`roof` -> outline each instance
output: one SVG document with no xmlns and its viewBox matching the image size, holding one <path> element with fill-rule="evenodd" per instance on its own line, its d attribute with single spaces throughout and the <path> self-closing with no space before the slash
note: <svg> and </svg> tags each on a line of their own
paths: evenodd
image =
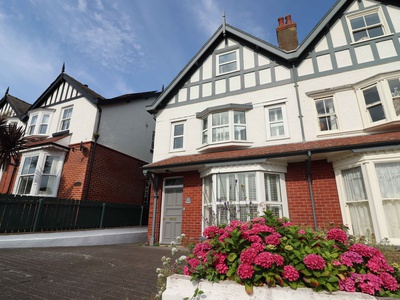
<svg viewBox="0 0 400 300">
<path fill-rule="evenodd" d="M 90 101 L 96 103 L 100 99 L 104 99 L 104 97 L 92 90 L 87 85 L 83 84 L 74 78 L 70 76 L 63 71 L 60 74 L 54 81 L 42 94 L 34 103 L 30 109 L 34 109 L 40 107 L 42 103 L 46 101 L 48 96 L 53 93 L 53 92 L 63 81 L 67 82 L 71 85 Z"/>
<path fill-rule="evenodd" d="M 45 139 L 36 140 L 28 141 L 24 146 L 24 148 L 31 148 L 41 146 L 50 145 L 54 145 L 68 149 L 68 148 L 56 143 L 58 141 L 70 135 L 71 134 L 64 134 L 58 136 L 52 137 Z"/>
<path fill-rule="evenodd" d="M 233 38 L 245 41 L 253 45 L 260 50 L 265 51 L 278 58 L 290 64 L 294 63 L 300 59 L 305 52 L 306 54 L 310 45 L 316 42 L 320 35 L 337 16 L 341 12 L 352 4 L 356 0 L 338 0 L 314 28 L 295 51 L 286 51 L 261 39 L 253 36 L 228 24 L 220 26 L 214 34 L 203 46 L 197 53 L 172 81 L 154 103 L 147 107 L 148 113 L 156 113 L 158 110 L 163 109 L 169 100 L 170 96 L 175 90 L 180 83 L 185 81 L 185 77 L 194 71 L 202 61 L 204 61 L 210 51 L 216 47 L 224 38 Z"/>
<path fill-rule="evenodd" d="M 166 169 L 175 167 L 196 166 L 202 165 L 210 163 L 235 161 L 240 160 L 267 159 L 272 158 L 280 158 L 308 154 L 309 151 L 314 154 L 351 150 L 375 147 L 392 146 L 400 146 L 400 137 L 399 132 L 392 132 L 388 133 L 383 133 L 360 136 L 340 138 L 322 140 L 287 144 L 281 145 L 258 147 L 246 149 L 224 151 L 182 156 L 176 156 L 163 160 L 149 164 L 144 166 L 143 169 L 149 170 Z"/>
<path fill-rule="evenodd" d="M 119 103 L 130 102 L 132 101 L 145 99 L 157 97 L 162 93 L 155 91 L 147 91 L 149 92 L 144 92 L 127 94 L 112 98 L 104 99 L 99 99 L 98 104 L 101 105 L 107 105 Z"/>
<path fill-rule="evenodd" d="M 8 93 L 8 89 L 4 96 L 0 101 L 0 105 L 6 102 L 8 102 L 15 112 L 16 115 L 20 117 L 23 117 L 31 106 L 32 105 Z"/>
</svg>

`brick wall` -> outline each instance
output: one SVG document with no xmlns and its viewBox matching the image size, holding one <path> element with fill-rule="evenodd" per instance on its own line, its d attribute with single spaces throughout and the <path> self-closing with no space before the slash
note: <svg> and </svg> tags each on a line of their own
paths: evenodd
<svg viewBox="0 0 400 300">
<path fill-rule="evenodd" d="M 145 163 L 139 160 L 101 145 L 97 144 L 96 148 L 91 180 L 88 196 L 88 200 L 138 204 L 142 204 L 144 199 L 145 178 L 141 168 Z"/>
<path fill-rule="evenodd" d="M 327 227 L 330 222 L 337 224 L 342 224 L 342 219 L 335 178 L 332 165 L 325 160 L 311 161 L 312 183 L 317 223 L 317 227 Z M 300 162 L 298 163 L 292 163 L 288 165 L 288 170 L 286 176 L 286 182 L 290 219 L 297 224 L 303 224 L 314 227 L 311 202 L 307 174 L 307 162 Z"/>
<path fill-rule="evenodd" d="M 184 177 L 183 182 L 184 187 L 182 200 L 183 204 L 182 219 L 182 228 L 181 232 L 185 234 L 188 243 L 197 243 L 202 233 L 201 231 L 202 227 L 202 181 L 198 172 L 194 170 L 193 172 L 177 173 L 173 173 L 173 176 L 180 176 Z M 159 197 L 157 203 L 157 212 L 154 243 L 158 242 L 160 239 L 160 221 L 162 205 L 162 195 L 163 187 L 162 185 L 164 178 L 172 176 L 169 174 L 161 174 L 159 177 Z M 148 241 L 149 243 L 152 231 L 154 200 L 154 192 L 152 189 L 150 200 L 150 204 L 148 228 Z M 186 198 L 190 198 L 190 203 L 186 203 Z"/>
<path fill-rule="evenodd" d="M 90 157 L 90 150 L 92 146 L 91 142 L 83 144 L 84 148 L 83 151 L 79 151 L 80 148 L 80 144 L 70 145 L 71 150 L 67 154 L 65 158 L 58 192 L 58 198 L 67 199 L 82 199 L 84 191 L 85 179 L 86 174 L 88 169 L 88 165 Z M 73 152 L 72 149 L 76 149 Z"/>
<path fill-rule="evenodd" d="M 0 193 L 3 194 L 12 193 L 14 188 L 15 180 L 17 177 L 18 171 L 18 167 L 15 167 L 15 171 L 13 165 L 8 165 L 6 169 L 3 173 L 0 182 Z"/>
</svg>

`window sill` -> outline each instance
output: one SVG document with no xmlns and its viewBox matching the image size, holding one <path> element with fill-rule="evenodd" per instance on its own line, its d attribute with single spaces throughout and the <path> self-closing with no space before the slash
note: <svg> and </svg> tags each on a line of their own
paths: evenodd
<svg viewBox="0 0 400 300">
<path fill-rule="evenodd" d="M 399 130 L 400 128 L 400 120 L 394 120 L 396 121 L 391 121 L 370 126 L 370 127 L 364 129 L 365 132 L 375 132 L 391 130 Z"/>
<path fill-rule="evenodd" d="M 200 152 L 211 152 L 215 150 L 226 150 L 239 149 L 251 147 L 253 143 L 248 141 L 226 141 L 222 142 L 204 145 L 196 149 Z"/>
</svg>

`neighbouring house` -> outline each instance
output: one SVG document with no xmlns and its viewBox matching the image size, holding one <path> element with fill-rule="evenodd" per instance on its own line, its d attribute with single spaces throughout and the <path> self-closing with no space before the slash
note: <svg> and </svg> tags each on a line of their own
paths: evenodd
<svg viewBox="0 0 400 300">
<path fill-rule="evenodd" d="M 308 225 L 316 228 L 328 226 L 331 222 L 348 225 L 351 234 L 360 235 L 374 234 L 377 240 L 388 238 L 393 243 L 400 245 L 400 1 L 338 0 L 300 45 L 297 36 L 297 25 L 290 15 L 278 19 L 277 28 L 278 47 L 259 39 L 223 22 L 221 26 L 148 109 L 156 118 L 156 131 L 153 162 L 144 167 L 155 185 L 153 198 L 151 202 L 148 235 L 150 243 L 169 243 L 183 232 L 190 242 L 198 242 L 205 226 L 224 224 L 233 219 L 246 220 L 266 209 L 272 210 L 276 215 L 288 217 L 295 223 Z"/>
<path fill-rule="evenodd" d="M 0 112 L 7 112 L 9 106 L 15 109 L 15 118 L 22 114 L 25 127 L 25 136 L 27 143 L 21 152 L 21 163 L 13 178 L 4 172 L 1 181 L 1 194 L 10 190 L 13 194 L 24 195 L 56 197 L 64 199 L 71 199 L 140 204 L 144 202 L 145 179 L 141 167 L 152 161 L 152 140 L 154 133 L 155 122 L 152 116 L 146 113 L 146 107 L 154 101 L 160 93 L 153 91 L 123 95 L 110 99 L 106 99 L 72 77 L 66 74 L 63 66 L 62 72 L 35 102 L 24 112 L 18 112 L 13 104 L 17 99 L 7 94 L 0 104 Z"/>
</svg>

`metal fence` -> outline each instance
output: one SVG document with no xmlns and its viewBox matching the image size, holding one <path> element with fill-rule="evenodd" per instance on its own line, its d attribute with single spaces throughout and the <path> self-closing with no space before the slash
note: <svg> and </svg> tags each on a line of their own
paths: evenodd
<svg viewBox="0 0 400 300">
<path fill-rule="evenodd" d="M 103 228 L 135 226 L 147 225 L 149 208 L 147 206 L 130 204 L 114 203 L 109 203 L 93 201 L 71 200 L 43 197 L 4 195 L 0 194 L 0 233 L 36 232 L 47 231 L 54 231 Z"/>
</svg>

